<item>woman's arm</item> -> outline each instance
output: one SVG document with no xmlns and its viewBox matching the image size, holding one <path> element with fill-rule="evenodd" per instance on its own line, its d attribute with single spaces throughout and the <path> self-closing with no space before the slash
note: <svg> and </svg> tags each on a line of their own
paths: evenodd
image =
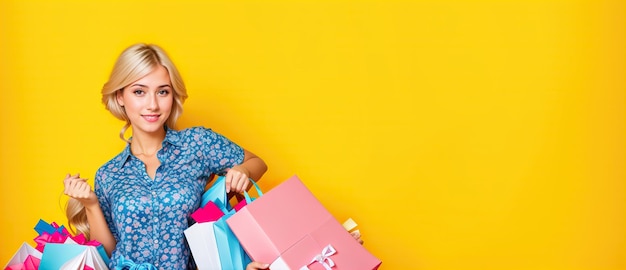
<svg viewBox="0 0 626 270">
<path fill-rule="evenodd" d="M 225 180 L 226 184 L 226 191 L 229 192 L 232 190 L 238 192 L 242 192 L 248 189 L 250 183 L 248 178 L 252 178 L 253 180 L 258 181 L 267 170 L 267 166 L 263 160 L 259 157 L 252 153 L 244 149 L 244 158 L 242 163 L 234 166 L 227 171 Z"/>
<path fill-rule="evenodd" d="M 90 232 L 91 240 L 96 240 L 101 243 L 104 247 L 108 255 L 110 256 L 116 245 L 116 241 L 111 232 L 106 222 L 102 211 L 98 203 L 91 207 L 85 207 L 87 216 L 88 223 L 90 224 Z"/>
<path fill-rule="evenodd" d="M 89 240 L 96 240 L 102 244 L 109 257 L 116 245 L 116 241 L 111 232 L 107 224 L 95 193 L 94 192 L 86 181 L 86 179 L 80 178 L 79 174 L 72 176 L 68 174 L 64 181 L 65 188 L 64 193 L 82 204 L 84 208 L 87 220 L 78 222 L 86 222 L 89 226 Z"/>
</svg>

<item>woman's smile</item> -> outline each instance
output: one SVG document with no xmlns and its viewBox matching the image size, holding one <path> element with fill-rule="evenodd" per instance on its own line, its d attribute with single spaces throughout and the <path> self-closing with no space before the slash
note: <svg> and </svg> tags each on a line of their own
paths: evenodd
<svg viewBox="0 0 626 270">
<path fill-rule="evenodd" d="M 141 116 L 148 122 L 157 122 L 159 119 L 160 114 L 145 114 Z"/>
</svg>

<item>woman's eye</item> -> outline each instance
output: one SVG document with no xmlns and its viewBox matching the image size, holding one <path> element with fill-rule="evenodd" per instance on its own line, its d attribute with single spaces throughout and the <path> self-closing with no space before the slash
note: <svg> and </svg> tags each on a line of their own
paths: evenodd
<svg viewBox="0 0 626 270">
<path fill-rule="evenodd" d="M 167 90 L 160 90 L 158 93 L 159 95 L 164 96 L 168 95 L 169 93 L 169 91 Z"/>
<path fill-rule="evenodd" d="M 143 94 L 144 92 L 144 91 L 140 89 L 137 89 L 133 91 L 134 94 L 139 95 Z"/>
</svg>

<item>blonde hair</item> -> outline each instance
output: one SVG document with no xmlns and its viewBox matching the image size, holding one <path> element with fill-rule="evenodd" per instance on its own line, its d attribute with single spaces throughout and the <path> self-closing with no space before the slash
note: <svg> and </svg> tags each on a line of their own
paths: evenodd
<svg viewBox="0 0 626 270">
<path fill-rule="evenodd" d="M 131 46 L 124 50 L 118 58 L 114 66 L 109 79 L 104 85 L 101 91 L 102 95 L 102 101 L 107 109 L 117 118 L 126 122 L 120 133 L 122 140 L 127 141 L 123 136 L 127 128 L 130 127 L 130 121 L 124 109 L 117 101 L 117 93 L 133 82 L 138 80 L 147 75 L 159 66 L 165 67 L 168 71 L 173 89 L 173 93 L 174 101 L 170 115 L 166 122 L 166 126 L 173 130 L 176 122 L 182 113 L 184 100 L 188 97 L 185 85 L 176 67 L 163 49 L 156 45 L 139 43 Z"/>
<path fill-rule="evenodd" d="M 71 197 L 67 202 L 66 207 L 66 215 L 68 219 L 68 226 L 74 235 L 82 234 L 88 239 L 90 239 L 89 226 L 87 219 L 86 212 L 84 207 L 82 203 L 77 200 Z"/>
<path fill-rule="evenodd" d="M 129 47 L 122 52 L 115 63 L 110 75 L 109 79 L 104 85 L 101 91 L 102 97 L 102 101 L 107 109 L 117 118 L 126 122 L 120 133 L 120 138 L 128 143 L 130 141 L 124 138 L 124 133 L 131 124 L 123 106 L 120 106 L 117 100 L 117 93 L 124 90 L 125 87 L 147 75 L 159 66 L 165 67 L 168 71 L 173 90 L 173 95 L 174 101 L 170 115 L 166 122 L 166 126 L 173 130 L 177 121 L 183 111 L 183 103 L 188 96 L 185 85 L 177 69 L 169 57 L 163 49 L 156 45 L 140 43 Z M 89 226 L 84 206 L 76 199 L 70 198 L 66 205 L 66 215 L 68 219 L 69 227 L 72 232 L 84 234 L 87 239 L 89 239 Z"/>
</svg>

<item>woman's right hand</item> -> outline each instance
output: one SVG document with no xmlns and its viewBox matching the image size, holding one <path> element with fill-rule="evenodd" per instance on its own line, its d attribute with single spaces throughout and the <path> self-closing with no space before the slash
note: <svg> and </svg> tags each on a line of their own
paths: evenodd
<svg viewBox="0 0 626 270">
<path fill-rule="evenodd" d="M 98 202 L 96 194 L 92 190 L 90 186 L 86 181 L 88 179 L 81 178 L 80 174 L 72 175 L 68 173 L 64 180 L 64 184 L 65 188 L 64 190 L 64 194 L 78 200 L 86 207 L 88 207 L 94 204 L 97 204 Z"/>
<path fill-rule="evenodd" d="M 256 270 L 265 269 L 269 269 L 270 264 L 266 264 L 258 262 L 252 262 L 247 265 L 246 270 Z"/>
</svg>

